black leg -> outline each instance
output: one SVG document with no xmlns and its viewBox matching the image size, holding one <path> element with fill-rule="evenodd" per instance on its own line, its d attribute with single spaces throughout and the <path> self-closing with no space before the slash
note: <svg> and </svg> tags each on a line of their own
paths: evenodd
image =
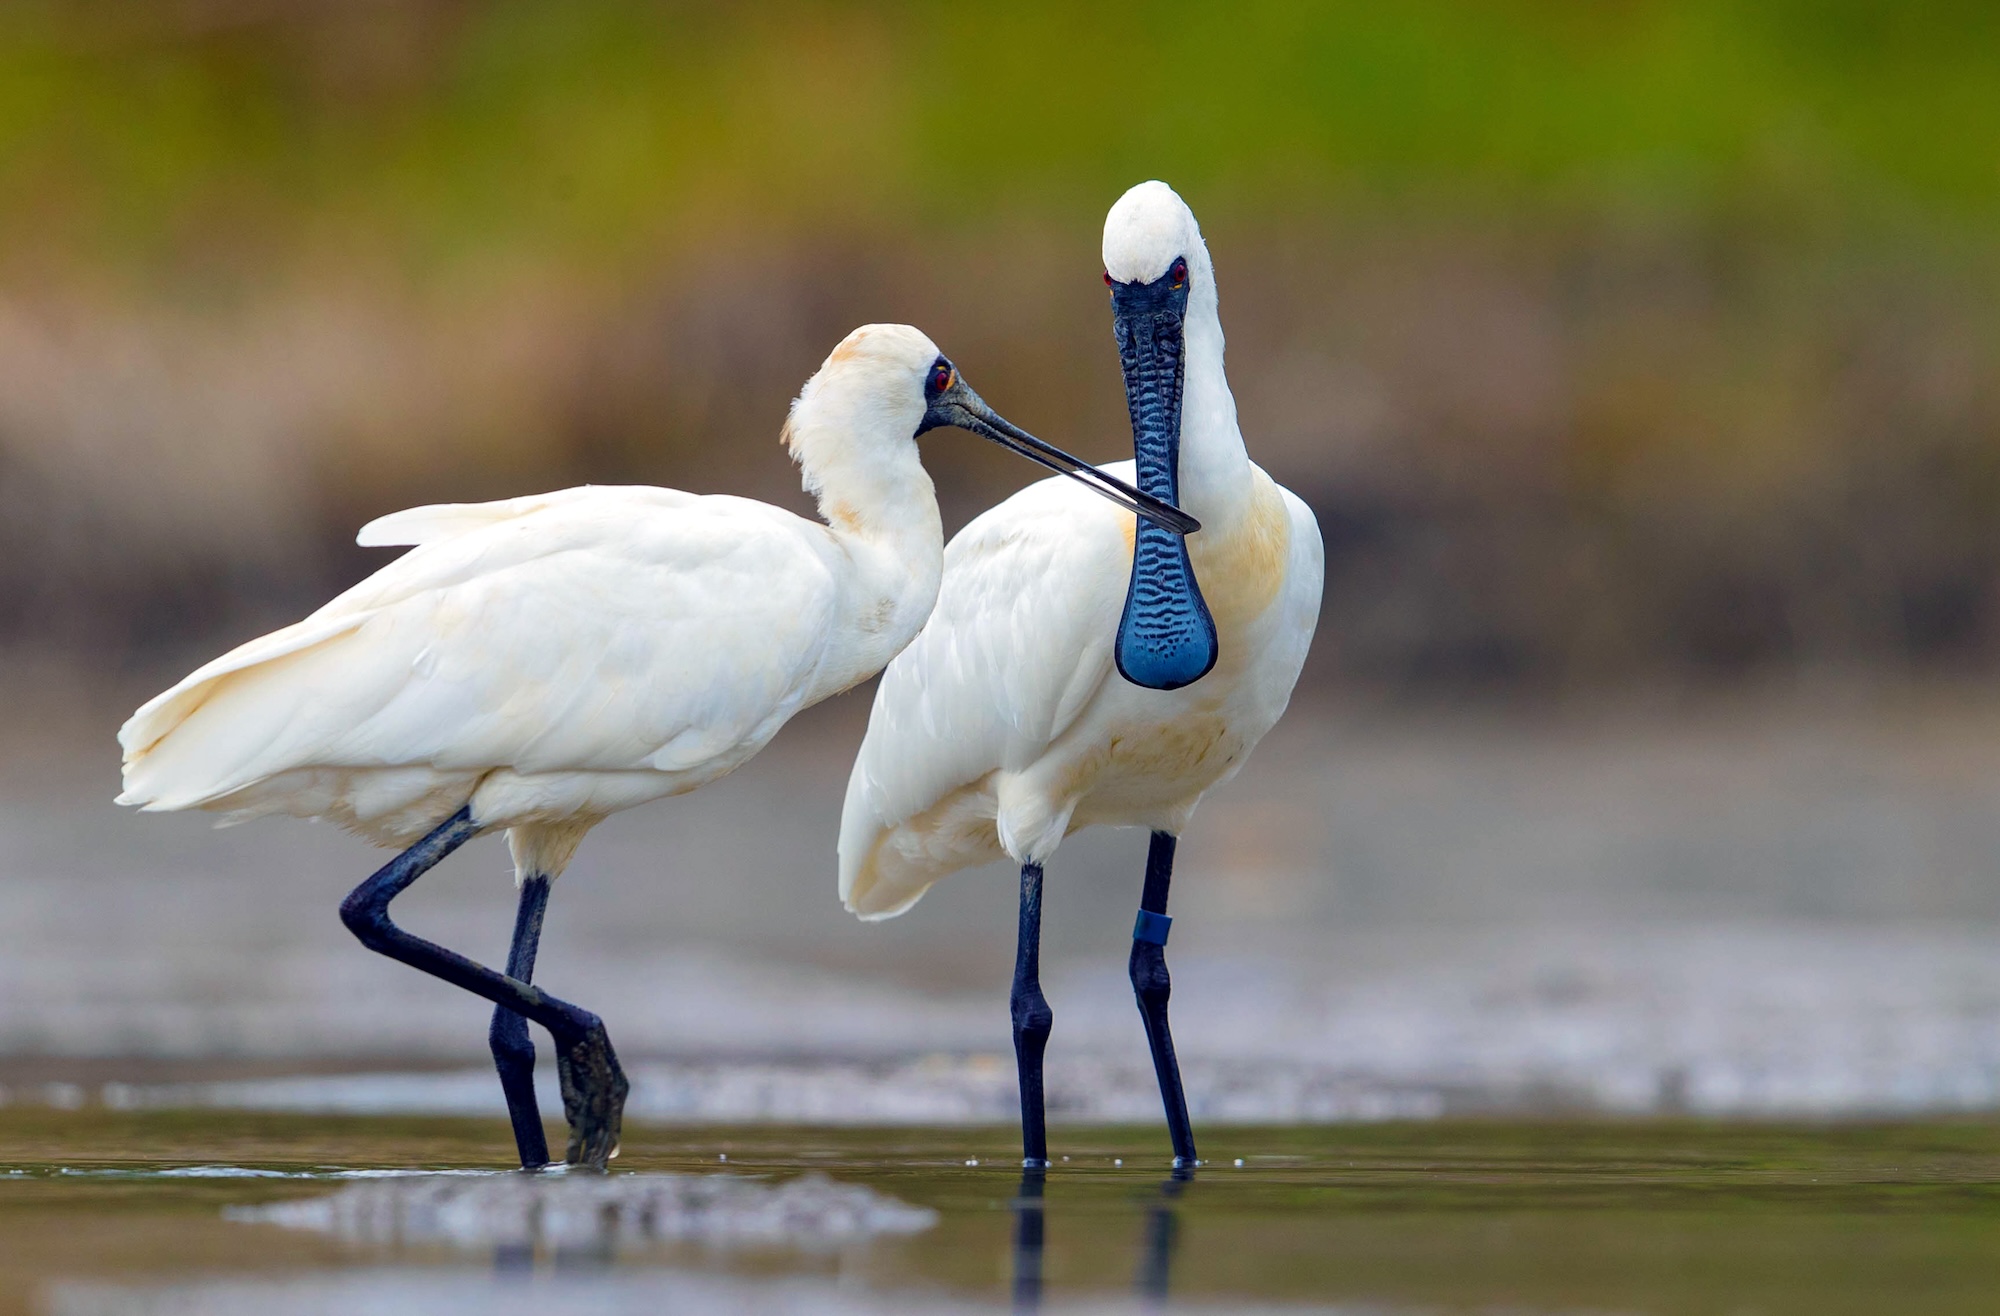
<svg viewBox="0 0 2000 1316">
<path fill-rule="evenodd" d="M 1039 947 L 1043 870 L 1039 864 L 1028 863 L 1022 869 L 1016 968 L 1010 1001 L 1019 1078 L 1025 1167 L 1040 1168 L 1048 1166 L 1044 1108 L 1043 1057 L 1052 1026 L 1052 1014 L 1039 985 Z"/>
<path fill-rule="evenodd" d="M 495 1006 L 489 1031 L 489 1044 L 498 1070 L 523 1169 L 536 1169 L 549 1163 L 548 1148 L 534 1088 L 535 1049 L 524 1017 L 503 1005 Z M 521 884 L 517 914 L 506 969 L 507 976 L 525 983 L 531 983 L 551 882 L 548 876 L 536 873 Z"/>
<path fill-rule="evenodd" d="M 1018 1312 L 1036 1312 L 1041 1308 L 1045 1235 L 1044 1206 L 1045 1170 L 1040 1167 L 1025 1168 L 1014 1205 L 1015 1223 L 1013 1258 L 1013 1307 Z"/>
<path fill-rule="evenodd" d="M 1197 1161 L 1180 1073 L 1168 1024 L 1168 1007 L 1171 985 L 1163 951 L 1171 921 L 1165 912 L 1177 838 L 1169 833 L 1152 833 L 1140 910 L 1135 925 L 1128 969 L 1156 1069 L 1177 1166 L 1193 1167 Z"/>
<path fill-rule="evenodd" d="M 617 1148 L 627 1084 L 601 1020 L 595 1015 L 399 928 L 389 918 L 388 907 L 393 898 L 480 830 L 464 808 L 358 886 L 341 904 L 342 921 L 366 946 L 509 1009 L 548 1030 L 553 1038 L 570 1134 L 567 1156 L 569 1162 L 603 1170 Z"/>
</svg>

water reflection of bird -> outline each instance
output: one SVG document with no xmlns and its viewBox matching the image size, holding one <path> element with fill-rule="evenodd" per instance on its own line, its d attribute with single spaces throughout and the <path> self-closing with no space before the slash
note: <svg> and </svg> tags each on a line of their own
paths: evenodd
<svg viewBox="0 0 2000 1316">
<path fill-rule="evenodd" d="M 1147 1216 L 1144 1240 L 1134 1282 L 1135 1292 L 1148 1307 L 1164 1307 L 1170 1295 L 1171 1267 L 1179 1233 L 1178 1202 L 1186 1186 L 1193 1181 L 1194 1169 L 1188 1166 L 1176 1166 L 1167 1180 L 1163 1181 Z"/>
<path fill-rule="evenodd" d="M 1192 212 L 1168 186 L 1153 181 L 1129 190 L 1110 211 L 1103 256 L 1134 434 L 1136 484 L 1200 517 L 1203 529 L 1183 540 L 1074 496 L 1058 480 L 1036 483 L 975 520 L 947 547 L 940 601 L 923 631 L 885 671 L 847 793 L 840 842 L 840 893 L 848 908 L 866 919 L 903 913 L 941 876 L 1007 855 L 1021 864 L 1020 927 L 1012 1008 L 1020 1077 L 1025 1160 L 1046 1164 L 1041 1060 L 1053 1019 L 1037 980 L 1043 868 L 1067 833 L 1093 823 L 1149 827 L 1152 838 L 1129 968 L 1158 1075 L 1177 1162 L 1192 1164 L 1196 1156 L 1167 1018 L 1166 905 L 1176 838 L 1205 792 L 1232 776 L 1285 709 L 1314 631 L 1322 580 L 1321 536 L 1309 509 L 1247 458 L 1226 377 L 1213 266 Z"/>
<path fill-rule="evenodd" d="M 1044 1208 L 1046 1169 L 1040 1166 L 1032 1166 L 1024 1169 L 1013 1205 L 1014 1213 L 1012 1298 L 1015 1310 L 1025 1312 L 1039 1311 L 1042 1296 L 1046 1222 Z"/>
<path fill-rule="evenodd" d="M 1178 1243 L 1178 1204 L 1183 1191 L 1196 1175 L 1192 1166 L 1176 1166 L 1168 1179 L 1162 1182 L 1147 1212 L 1133 1289 L 1146 1309 L 1164 1308 L 1169 1298 L 1172 1262 Z M 1040 1311 L 1043 1296 L 1046 1241 L 1045 1205 L 1046 1167 L 1025 1166 L 1013 1204 L 1012 1293 L 1014 1309 L 1019 1312 Z"/>
<path fill-rule="evenodd" d="M 146 704 L 123 726 L 124 802 L 152 810 L 209 809 L 238 818 L 274 813 L 330 818 L 378 843 L 408 848 L 347 897 L 341 914 L 364 944 L 496 1003 L 491 1039 L 524 1165 L 548 1160 L 532 1084 L 531 1019 L 553 1035 L 570 1133 L 568 1160 L 601 1167 L 616 1149 L 626 1083 L 600 1018 L 529 985 L 549 889 L 590 827 L 612 812 L 695 788 L 743 764 L 796 712 L 873 674 L 910 639 L 931 610 L 940 574 L 942 523 L 914 438 L 945 424 L 985 436 L 1175 525 L 1188 519 L 1048 446 L 992 413 L 924 334 L 903 325 L 860 328 L 840 344 L 799 394 L 785 434 L 828 525 L 745 499 L 650 488 L 583 488 L 502 502 L 412 509 L 369 524 L 359 542 L 416 547 L 299 623 L 238 647 Z M 521 886 L 516 928 L 504 975 L 401 930 L 388 919 L 389 901 L 475 833 L 505 828 Z"/>
</svg>

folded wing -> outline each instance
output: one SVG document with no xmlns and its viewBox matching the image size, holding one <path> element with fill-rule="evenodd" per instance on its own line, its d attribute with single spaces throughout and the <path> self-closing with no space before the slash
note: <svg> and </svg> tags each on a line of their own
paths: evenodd
<svg viewBox="0 0 2000 1316">
<path fill-rule="evenodd" d="M 826 643 L 836 599 L 823 529 L 760 503 L 662 490 L 598 488 L 472 506 L 416 509 L 373 524 L 367 542 L 416 542 L 420 545 L 304 620 L 225 654 L 140 709 L 122 728 L 126 803 L 161 810 L 217 805 L 256 783 L 303 769 L 429 769 L 439 773 L 685 770 L 780 725 L 802 700 Z"/>
<path fill-rule="evenodd" d="M 1069 480 L 1053 479 L 1030 486 L 969 524 L 947 546 L 940 597 L 923 631 L 884 671 L 848 788 L 839 844 L 841 898 L 850 911 L 872 919 L 903 913 L 936 879 L 1000 855 L 993 820 L 993 775 L 1031 763 L 1074 721 L 1113 670 L 1112 648 L 1129 572 L 1133 519 Z"/>
</svg>

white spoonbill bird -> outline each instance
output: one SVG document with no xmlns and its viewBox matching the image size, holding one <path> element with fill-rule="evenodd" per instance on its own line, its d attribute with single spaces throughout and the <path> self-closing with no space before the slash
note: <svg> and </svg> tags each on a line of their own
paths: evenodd
<svg viewBox="0 0 2000 1316">
<path fill-rule="evenodd" d="M 616 1148 L 626 1086 L 601 1019 L 530 985 L 548 891 L 589 828 L 612 812 L 702 786 L 749 760 L 793 714 L 874 674 L 917 632 L 937 596 L 942 545 L 940 515 L 914 439 L 934 427 L 956 426 L 1010 447 L 1166 524 L 1187 528 L 1192 520 L 1021 431 L 986 407 L 926 335 L 905 325 L 860 327 L 835 349 L 794 402 L 784 436 L 827 525 L 748 499 L 642 487 L 586 487 L 492 503 L 413 508 L 367 524 L 361 545 L 416 547 L 300 622 L 236 648 L 144 705 L 123 725 L 124 803 L 150 810 L 210 809 L 237 819 L 274 813 L 333 820 L 379 844 L 407 848 L 346 898 L 341 917 L 363 944 L 496 1003 L 490 1039 L 524 1166 L 549 1160 L 532 1086 L 530 1019 L 552 1033 L 570 1133 L 567 1160 L 601 1169 Z M 504 975 L 404 931 L 388 919 L 389 901 L 475 833 L 505 828 L 520 888 L 516 928 Z"/>
<path fill-rule="evenodd" d="M 1108 213 L 1102 251 L 1134 437 L 1136 486 L 1199 517 L 1200 529 L 1184 539 L 1042 480 L 972 521 L 946 548 L 940 597 L 922 632 L 885 670 L 846 796 L 839 847 L 841 899 L 865 920 L 902 914 L 942 875 L 1007 855 L 1021 865 L 1020 927 L 1012 1005 L 1027 1165 L 1047 1164 L 1041 1061 L 1053 1019 L 1037 980 L 1043 868 L 1068 832 L 1097 822 L 1153 831 L 1129 968 L 1161 1088 L 1177 1165 L 1192 1166 L 1196 1156 L 1167 1020 L 1166 903 L 1176 838 L 1205 792 L 1232 776 L 1286 708 L 1316 625 L 1323 575 L 1321 534 L 1309 509 L 1247 458 L 1226 376 L 1213 265 L 1192 212 L 1166 184 L 1151 181 L 1130 189 Z"/>
</svg>

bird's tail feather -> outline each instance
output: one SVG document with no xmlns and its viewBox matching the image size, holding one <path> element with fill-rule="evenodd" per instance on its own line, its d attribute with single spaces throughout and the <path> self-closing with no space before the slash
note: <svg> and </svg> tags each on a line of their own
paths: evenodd
<svg viewBox="0 0 2000 1316">
<path fill-rule="evenodd" d="M 238 684 L 254 672 L 296 657 L 350 632 L 368 618 L 366 612 L 328 617 L 316 616 L 253 640 L 208 663 L 137 710 L 121 727 L 118 738 L 123 752 L 123 789 L 116 802 L 157 811 L 195 807 L 243 787 L 241 766 L 269 741 L 271 729 L 242 725 L 234 735 L 219 736 L 220 727 L 201 727 L 202 734 L 189 735 L 204 709 L 228 686 Z"/>
<path fill-rule="evenodd" d="M 846 909 L 868 922 L 892 918 L 909 910 L 936 881 L 958 870 L 997 860 L 1003 855 L 995 825 L 996 803 L 990 776 L 957 789 L 918 814 L 890 825 L 872 816 L 860 792 L 851 789 L 840 838 L 840 896 Z"/>
</svg>

